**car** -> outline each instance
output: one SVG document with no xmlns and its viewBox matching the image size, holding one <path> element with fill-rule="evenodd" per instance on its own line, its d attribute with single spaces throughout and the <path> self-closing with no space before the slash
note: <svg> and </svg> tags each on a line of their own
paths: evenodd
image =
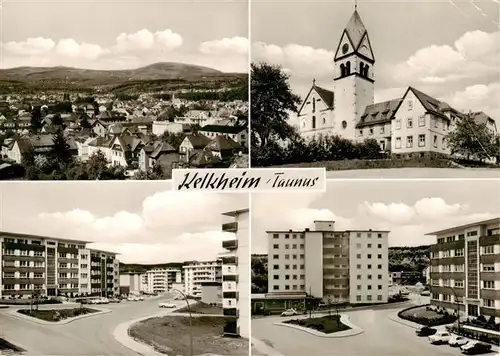
<svg viewBox="0 0 500 356">
<path fill-rule="evenodd" d="M 437 330 L 433 328 L 426 326 L 423 327 L 417 330 L 416 331 L 417 336 L 422 336 L 420 337 L 429 336 L 436 334 Z"/>
<path fill-rule="evenodd" d="M 120 303 L 121 301 L 120 299 L 116 298 L 110 298 L 109 301 L 111 303 Z"/>
<path fill-rule="evenodd" d="M 457 347 L 462 346 L 468 343 L 470 341 L 465 338 L 461 336 L 456 335 L 452 335 L 452 336 L 448 342 L 448 344 L 452 347 Z"/>
<path fill-rule="evenodd" d="M 109 304 L 110 302 L 110 300 L 108 298 L 104 297 L 102 298 L 100 298 L 100 304 Z"/>
<path fill-rule="evenodd" d="M 421 292 L 421 295 L 424 296 L 430 296 L 431 295 L 430 291 L 425 291 L 425 290 Z"/>
<path fill-rule="evenodd" d="M 165 302 L 161 302 L 158 304 L 159 308 L 175 308 L 176 306 L 176 305 L 171 303 Z"/>
<path fill-rule="evenodd" d="M 133 296 L 129 296 L 128 298 L 127 296 L 127 301 L 138 301 L 139 299 Z"/>
<path fill-rule="evenodd" d="M 281 316 L 294 316 L 298 314 L 296 310 L 294 309 L 289 309 L 281 313 Z"/>
<path fill-rule="evenodd" d="M 466 344 L 460 347 L 461 350 L 463 354 L 471 355 L 487 353 L 491 351 L 491 345 L 483 343 L 476 341 L 471 341 Z"/>
<path fill-rule="evenodd" d="M 136 298 L 140 301 L 142 301 L 146 299 L 142 296 L 140 296 Z"/>
<path fill-rule="evenodd" d="M 451 339 L 451 335 L 449 332 L 445 331 L 440 331 L 435 334 L 428 337 L 429 340 L 431 344 L 435 344 L 436 345 L 446 343 Z"/>
</svg>

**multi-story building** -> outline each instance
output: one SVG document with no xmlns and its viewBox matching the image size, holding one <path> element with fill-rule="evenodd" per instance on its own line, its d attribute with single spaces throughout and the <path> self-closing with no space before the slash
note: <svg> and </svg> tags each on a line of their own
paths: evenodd
<svg viewBox="0 0 500 356">
<path fill-rule="evenodd" d="M 183 267 L 184 277 L 184 291 L 187 295 L 195 297 L 201 297 L 202 282 L 216 282 L 221 280 L 222 270 L 222 263 L 220 259 L 216 261 L 186 261 Z"/>
<path fill-rule="evenodd" d="M 249 222 L 249 208 L 225 213 L 223 215 L 232 218 L 231 222 L 223 223 L 222 230 L 228 232 L 232 232 L 236 234 L 235 238 L 223 241 L 222 247 L 228 251 L 221 254 L 222 262 L 222 303 L 224 316 L 234 316 L 234 319 L 228 319 L 224 328 L 224 335 L 233 335 L 248 338 L 250 327 L 250 277 Z"/>
<path fill-rule="evenodd" d="M 316 298 L 327 299 L 336 303 L 387 303 L 389 278 L 388 267 L 388 231 L 362 230 L 340 231 L 335 230 L 333 221 L 315 221 L 315 230 L 307 229 L 300 231 L 268 231 L 268 290 L 270 294 L 276 293 L 287 294 L 306 294 Z"/>
<path fill-rule="evenodd" d="M 90 257 L 90 285 L 91 289 L 90 294 L 93 295 L 108 296 L 119 295 L 119 262 L 116 258 L 116 254 L 110 252 L 98 250 L 88 250 Z"/>
<path fill-rule="evenodd" d="M 0 298 L 12 296 L 30 297 L 34 290 L 40 290 L 40 294 L 45 296 L 68 295 L 89 295 L 94 294 L 98 295 L 118 293 L 118 283 L 113 283 L 118 281 L 118 274 L 119 264 L 114 254 L 109 252 L 99 252 L 107 257 L 109 263 L 105 265 L 105 273 L 103 274 L 105 291 L 103 291 L 101 273 L 99 276 L 99 280 L 92 275 L 91 255 L 98 252 L 85 248 L 88 242 L 34 235 L 5 232 L 0 232 L 1 253 L 0 276 L 1 283 Z M 92 287 L 92 280 L 100 286 Z"/>
<path fill-rule="evenodd" d="M 147 287 L 146 291 L 150 293 L 159 293 L 157 294 L 165 293 L 172 289 L 174 284 L 181 283 L 182 279 L 182 270 L 175 268 L 156 268 L 146 272 L 147 280 Z"/>
<path fill-rule="evenodd" d="M 139 294 L 142 292 L 147 291 L 147 285 L 144 285 L 143 280 L 146 273 L 140 272 L 125 272 L 120 274 L 120 294 Z"/>
<path fill-rule="evenodd" d="M 431 304 L 441 307 L 453 312 L 459 309 L 460 313 L 469 316 L 494 316 L 497 322 L 500 320 L 500 218 L 497 218 L 454 227 L 427 234 L 436 236 L 437 243 L 431 246 L 431 266 L 430 274 Z"/>
</svg>

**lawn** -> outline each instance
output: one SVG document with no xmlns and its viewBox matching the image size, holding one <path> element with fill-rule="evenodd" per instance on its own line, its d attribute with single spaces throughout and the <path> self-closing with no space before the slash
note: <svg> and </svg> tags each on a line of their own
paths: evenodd
<svg viewBox="0 0 500 356">
<path fill-rule="evenodd" d="M 331 315 L 333 316 L 328 316 L 312 318 L 296 319 L 286 321 L 283 323 L 286 323 L 308 328 L 327 334 L 329 334 L 341 331 L 349 330 L 351 328 L 340 321 L 340 316 L 336 315 Z"/>
<path fill-rule="evenodd" d="M 0 299 L 0 304 L 7 305 L 30 305 L 30 302 L 31 303 L 29 299 Z M 58 300 L 46 299 L 40 299 L 35 303 L 40 305 L 45 304 L 62 304 L 62 302 Z"/>
<path fill-rule="evenodd" d="M 2 351 L 8 351 L 16 353 L 19 353 L 24 351 L 26 351 L 22 349 L 1 338 L 0 339 L 0 355 L 3 354 Z"/>
<path fill-rule="evenodd" d="M 28 310 L 24 309 L 22 310 L 18 310 L 19 313 L 36 318 L 46 321 L 55 322 L 88 314 L 98 312 L 100 311 L 98 310 L 87 308 L 72 308 L 74 309 L 40 310 Z"/>
<path fill-rule="evenodd" d="M 448 324 L 453 323 L 457 318 L 446 313 L 439 313 L 435 311 L 428 309 L 428 306 L 419 306 L 417 307 L 411 307 L 407 309 L 403 310 L 398 313 L 398 316 L 403 319 L 411 321 L 422 325 L 429 326 L 435 326 Z"/>
<path fill-rule="evenodd" d="M 191 301 L 190 304 L 191 314 L 204 314 L 219 315 L 223 315 L 223 311 L 221 307 L 217 306 L 212 306 L 208 304 L 202 302 L 198 302 L 191 304 Z M 187 306 L 175 311 L 178 313 L 188 313 L 188 309 Z"/>
<path fill-rule="evenodd" d="M 156 351 L 167 354 L 171 356 L 178 356 L 190 355 L 190 336 L 189 317 L 179 316 L 166 316 L 164 317 L 153 318 L 134 324 L 129 330 L 129 335 L 138 341 L 151 345 Z M 226 338 L 222 336 L 223 328 L 225 322 L 223 317 L 210 317 L 203 316 L 192 318 L 193 352 L 194 356 L 213 353 L 226 356 L 248 356 L 248 341 L 238 338 Z"/>
</svg>

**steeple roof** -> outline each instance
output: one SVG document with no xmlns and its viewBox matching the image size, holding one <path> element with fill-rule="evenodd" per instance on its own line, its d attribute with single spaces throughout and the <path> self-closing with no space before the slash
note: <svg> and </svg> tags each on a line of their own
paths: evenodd
<svg viewBox="0 0 500 356">
<path fill-rule="evenodd" d="M 348 23 L 345 29 L 355 49 L 357 49 L 364 35 L 367 31 L 365 27 L 357 10 L 355 10 Z"/>
</svg>

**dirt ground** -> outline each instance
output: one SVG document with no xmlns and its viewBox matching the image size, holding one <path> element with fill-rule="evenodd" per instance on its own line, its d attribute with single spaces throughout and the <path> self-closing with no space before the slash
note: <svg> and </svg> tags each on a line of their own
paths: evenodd
<svg viewBox="0 0 500 356">
<path fill-rule="evenodd" d="M 152 346 L 159 352 L 168 354 L 170 356 L 186 356 L 190 355 L 190 336 L 189 317 L 177 316 L 164 316 L 166 317 L 153 318 L 134 324 L 129 330 L 130 336 L 137 340 L 148 344 Z M 222 317 L 204 317 L 192 317 L 192 324 L 193 344 L 194 356 L 212 353 L 226 356 L 248 356 L 248 352 L 249 342 L 243 339 L 231 338 L 222 337 L 224 321 Z"/>
<path fill-rule="evenodd" d="M 223 311 L 221 307 L 213 306 L 200 302 L 198 302 L 194 304 L 190 304 L 191 312 L 194 314 L 204 314 L 219 315 L 223 315 Z M 188 311 L 187 307 L 185 307 L 177 311 L 177 313 L 188 313 Z"/>
</svg>

